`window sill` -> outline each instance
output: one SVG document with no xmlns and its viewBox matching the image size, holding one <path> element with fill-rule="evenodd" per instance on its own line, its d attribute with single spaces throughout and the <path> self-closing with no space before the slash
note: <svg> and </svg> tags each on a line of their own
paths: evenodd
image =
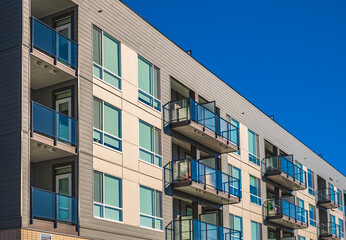
<svg viewBox="0 0 346 240">
<path fill-rule="evenodd" d="M 140 226 L 140 228 L 154 231 L 159 232 L 163 232 L 163 230 L 156 229 L 142 226 Z"/>
</svg>

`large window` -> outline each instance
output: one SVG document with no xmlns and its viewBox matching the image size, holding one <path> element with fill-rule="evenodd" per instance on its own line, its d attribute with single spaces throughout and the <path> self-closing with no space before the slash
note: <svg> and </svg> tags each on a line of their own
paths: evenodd
<svg viewBox="0 0 346 240">
<path fill-rule="evenodd" d="M 296 179 L 297 179 L 301 182 L 305 182 L 304 175 L 303 166 L 300 162 L 296 161 L 297 168 L 296 177 L 295 175 Z"/>
<path fill-rule="evenodd" d="M 340 233 L 340 237 L 343 238 L 344 238 L 344 227 L 343 220 L 339 218 L 339 226 L 340 230 L 339 228 Z"/>
<path fill-rule="evenodd" d="M 161 111 L 160 90 L 160 70 L 149 62 L 141 57 L 138 57 L 138 97 L 140 101 L 150 106 L 159 111 Z"/>
<path fill-rule="evenodd" d="M 249 161 L 259 166 L 260 166 L 260 160 L 258 156 L 259 156 L 258 147 L 258 135 L 253 132 L 250 130 L 248 130 L 248 141 L 249 157 Z"/>
<path fill-rule="evenodd" d="M 120 55 L 120 43 L 110 36 L 98 28 L 94 27 L 93 30 L 93 75 L 98 78 L 115 87 L 121 90 Z"/>
<path fill-rule="evenodd" d="M 340 189 L 337 189 L 337 201 L 339 205 L 338 209 L 341 211 L 343 211 L 342 200 L 342 194 Z"/>
<path fill-rule="evenodd" d="M 309 169 L 307 170 L 308 174 L 308 191 L 310 195 L 315 196 L 314 183 L 314 172 L 313 172 Z"/>
<path fill-rule="evenodd" d="M 149 163 L 160 167 L 162 166 L 161 147 L 161 131 L 147 123 L 143 122 L 144 121 L 139 120 L 139 159 Z"/>
<path fill-rule="evenodd" d="M 231 138 L 230 136 L 231 141 L 235 143 L 239 146 L 239 150 L 235 153 L 239 155 L 241 154 L 240 147 L 240 140 L 239 131 L 236 129 L 239 129 L 239 122 L 232 118 L 228 115 L 226 115 L 226 120 L 231 123 L 231 132 L 230 130 Z"/>
<path fill-rule="evenodd" d="M 310 225 L 314 227 L 316 227 L 316 214 L 315 207 L 313 205 L 309 204 L 309 211 Z"/>
<path fill-rule="evenodd" d="M 99 218 L 104 218 L 110 220 L 119 221 L 123 221 L 122 198 L 122 181 L 115 177 L 95 171 L 94 174 L 94 217 Z"/>
<path fill-rule="evenodd" d="M 298 220 L 305 223 L 307 219 L 305 219 L 306 215 L 305 214 L 305 210 L 304 212 L 305 206 L 304 201 L 301 199 L 297 199 L 298 203 L 298 207 L 300 208 L 297 208 L 297 220 Z"/>
<path fill-rule="evenodd" d="M 251 221 L 251 240 L 262 240 L 261 228 L 261 224 L 253 221 Z"/>
<path fill-rule="evenodd" d="M 140 226 L 154 229 L 161 230 L 163 229 L 162 210 L 162 196 L 161 192 L 152 189 L 147 187 L 141 186 L 140 187 Z"/>
<path fill-rule="evenodd" d="M 257 178 L 251 175 L 250 176 L 250 199 L 251 203 L 253 203 L 257 205 L 261 206 L 260 186 L 260 180 Z"/>
<path fill-rule="evenodd" d="M 241 232 L 241 238 L 243 238 L 243 224 L 242 217 L 237 216 L 232 214 L 230 214 L 230 229 L 233 229 L 238 231 Z M 236 237 L 234 239 L 238 239 L 236 234 Z M 234 238 L 230 238 L 232 239 Z"/>
<path fill-rule="evenodd" d="M 121 110 L 120 110 L 109 104 L 98 99 L 94 98 L 94 123 L 93 138 L 94 142 L 98 143 L 113 149 L 120 151 L 122 150 L 121 129 Z"/>
<path fill-rule="evenodd" d="M 241 182 L 241 170 L 238 168 L 231 165 L 228 165 L 228 174 L 233 177 L 237 179 L 239 179 L 239 184 L 238 182 L 234 182 L 233 184 L 233 188 L 234 187 L 240 190 L 242 189 Z"/>
</svg>

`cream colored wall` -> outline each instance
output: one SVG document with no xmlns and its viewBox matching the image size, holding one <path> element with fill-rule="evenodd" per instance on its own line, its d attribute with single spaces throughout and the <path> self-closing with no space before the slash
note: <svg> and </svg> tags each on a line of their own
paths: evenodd
<svg viewBox="0 0 346 240">
<path fill-rule="evenodd" d="M 122 90 L 117 89 L 100 80 L 94 78 L 93 91 L 94 96 L 122 110 L 122 152 L 116 151 L 96 143 L 93 144 L 93 168 L 98 171 L 106 173 L 122 179 L 123 189 L 123 222 L 130 225 L 139 226 L 140 205 L 139 198 L 139 186 L 142 185 L 163 192 L 162 173 L 162 168 L 157 167 L 139 160 L 139 119 L 149 123 L 157 128 L 162 129 L 162 124 L 161 113 L 138 101 L 138 58 L 137 53 L 123 44 L 121 44 L 121 75 Z"/>
</svg>

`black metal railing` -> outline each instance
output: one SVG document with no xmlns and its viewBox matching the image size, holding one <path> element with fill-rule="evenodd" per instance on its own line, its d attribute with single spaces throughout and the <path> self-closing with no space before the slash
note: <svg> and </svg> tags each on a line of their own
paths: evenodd
<svg viewBox="0 0 346 240">
<path fill-rule="evenodd" d="M 329 201 L 336 205 L 337 208 L 339 205 L 338 200 L 338 196 L 337 191 L 334 190 L 330 188 L 324 188 L 326 189 L 321 189 L 317 190 L 317 198 L 318 202 L 324 202 Z"/>
<path fill-rule="evenodd" d="M 325 223 L 320 223 L 318 226 L 319 235 L 322 236 L 330 236 L 341 237 L 341 229 L 339 225 L 335 223 L 331 222 L 323 222 Z"/>
<path fill-rule="evenodd" d="M 201 104 L 197 102 L 190 98 L 181 100 L 169 102 L 163 106 L 164 122 L 165 126 L 169 124 L 174 123 L 190 120 L 202 125 L 204 129 L 208 129 L 214 133 L 218 136 L 223 138 L 229 142 L 231 142 L 239 147 L 239 128 L 208 109 Z"/>
</svg>

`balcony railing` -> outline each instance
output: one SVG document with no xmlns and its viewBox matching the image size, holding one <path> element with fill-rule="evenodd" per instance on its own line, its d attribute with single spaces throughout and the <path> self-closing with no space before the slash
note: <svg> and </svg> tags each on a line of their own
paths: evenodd
<svg viewBox="0 0 346 240">
<path fill-rule="evenodd" d="M 189 239 L 198 240 L 241 240 L 241 232 L 236 230 L 231 229 L 207 223 L 193 219 L 186 219 L 182 220 L 176 220 L 171 222 L 166 228 L 166 240 L 185 240 Z"/>
<path fill-rule="evenodd" d="M 239 144 L 239 128 L 224 119 L 215 113 L 209 110 L 201 104 L 197 103 L 197 102 L 190 98 L 186 99 L 175 101 L 170 102 L 164 105 L 163 109 L 164 113 L 164 122 L 165 126 L 169 124 L 182 122 L 185 121 L 193 121 L 201 125 L 204 129 L 208 129 L 214 133 L 218 136 L 238 146 Z"/>
<path fill-rule="evenodd" d="M 330 188 L 325 188 L 327 189 L 321 189 L 317 190 L 317 196 L 318 204 L 323 207 L 326 208 L 330 209 L 333 208 L 338 208 L 339 206 L 338 200 L 338 196 L 337 192 Z"/>
<path fill-rule="evenodd" d="M 43 220 L 54 221 L 55 228 L 57 227 L 57 223 L 61 222 L 78 226 L 78 199 L 74 197 L 64 195 L 44 190 L 38 188 L 32 187 L 31 190 L 31 224 L 33 223 L 33 219 L 39 219 Z"/>
<path fill-rule="evenodd" d="M 79 68 L 78 67 L 78 44 L 71 39 L 67 38 L 57 31 L 44 23 L 33 17 L 32 16 L 31 35 L 31 49 L 37 48 L 47 54 L 54 58 L 55 64 L 59 61 L 66 65 L 67 65 L 75 69 Z"/>
<path fill-rule="evenodd" d="M 319 234 L 320 238 L 332 238 L 336 239 L 341 238 L 343 234 L 341 231 L 341 227 L 338 225 L 332 222 L 328 222 L 324 223 L 320 223 L 318 227 L 319 231 Z"/>
<path fill-rule="evenodd" d="M 49 137 L 54 138 L 55 145 L 58 141 L 67 143 L 77 147 L 77 121 L 74 119 L 58 112 L 40 104 L 32 101 L 31 108 L 31 129 L 32 133 L 35 132 Z"/>
<path fill-rule="evenodd" d="M 291 190 L 304 189 L 306 188 L 306 172 L 302 169 L 296 165 L 294 164 L 283 156 L 276 156 L 274 157 L 266 158 L 262 160 L 262 170 L 263 174 L 267 176 L 269 178 L 273 178 L 274 181 L 278 181 L 283 182 L 284 183 L 286 187 L 290 188 Z M 271 176 L 273 176 L 283 174 L 285 178 L 281 181 L 281 179 L 277 179 Z M 292 184 L 288 184 L 286 180 L 288 179 L 286 178 L 291 179 Z M 293 184 L 296 183 L 298 184 Z M 298 185 L 300 186 L 295 186 Z"/>
<path fill-rule="evenodd" d="M 210 167 L 200 162 L 193 159 L 187 159 L 181 160 L 172 161 L 170 169 L 172 170 L 171 177 L 172 175 L 171 181 L 172 183 L 189 182 L 195 182 L 203 185 L 205 189 L 212 188 L 216 190 L 236 197 L 240 199 L 241 197 L 240 180 L 226 174 L 216 169 Z"/>
<path fill-rule="evenodd" d="M 286 226 L 290 225 L 290 227 L 295 228 L 302 228 L 307 227 L 308 221 L 308 214 L 307 210 L 304 209 L 283 199 L 274 199 L 272 200 L 267 200 L 264 204 L 265 214 L 268 219 L 279 220 L 278 223 L 282 225 Z M 287 223 L 288 225 L 285 224 Z"/>
</svg>

